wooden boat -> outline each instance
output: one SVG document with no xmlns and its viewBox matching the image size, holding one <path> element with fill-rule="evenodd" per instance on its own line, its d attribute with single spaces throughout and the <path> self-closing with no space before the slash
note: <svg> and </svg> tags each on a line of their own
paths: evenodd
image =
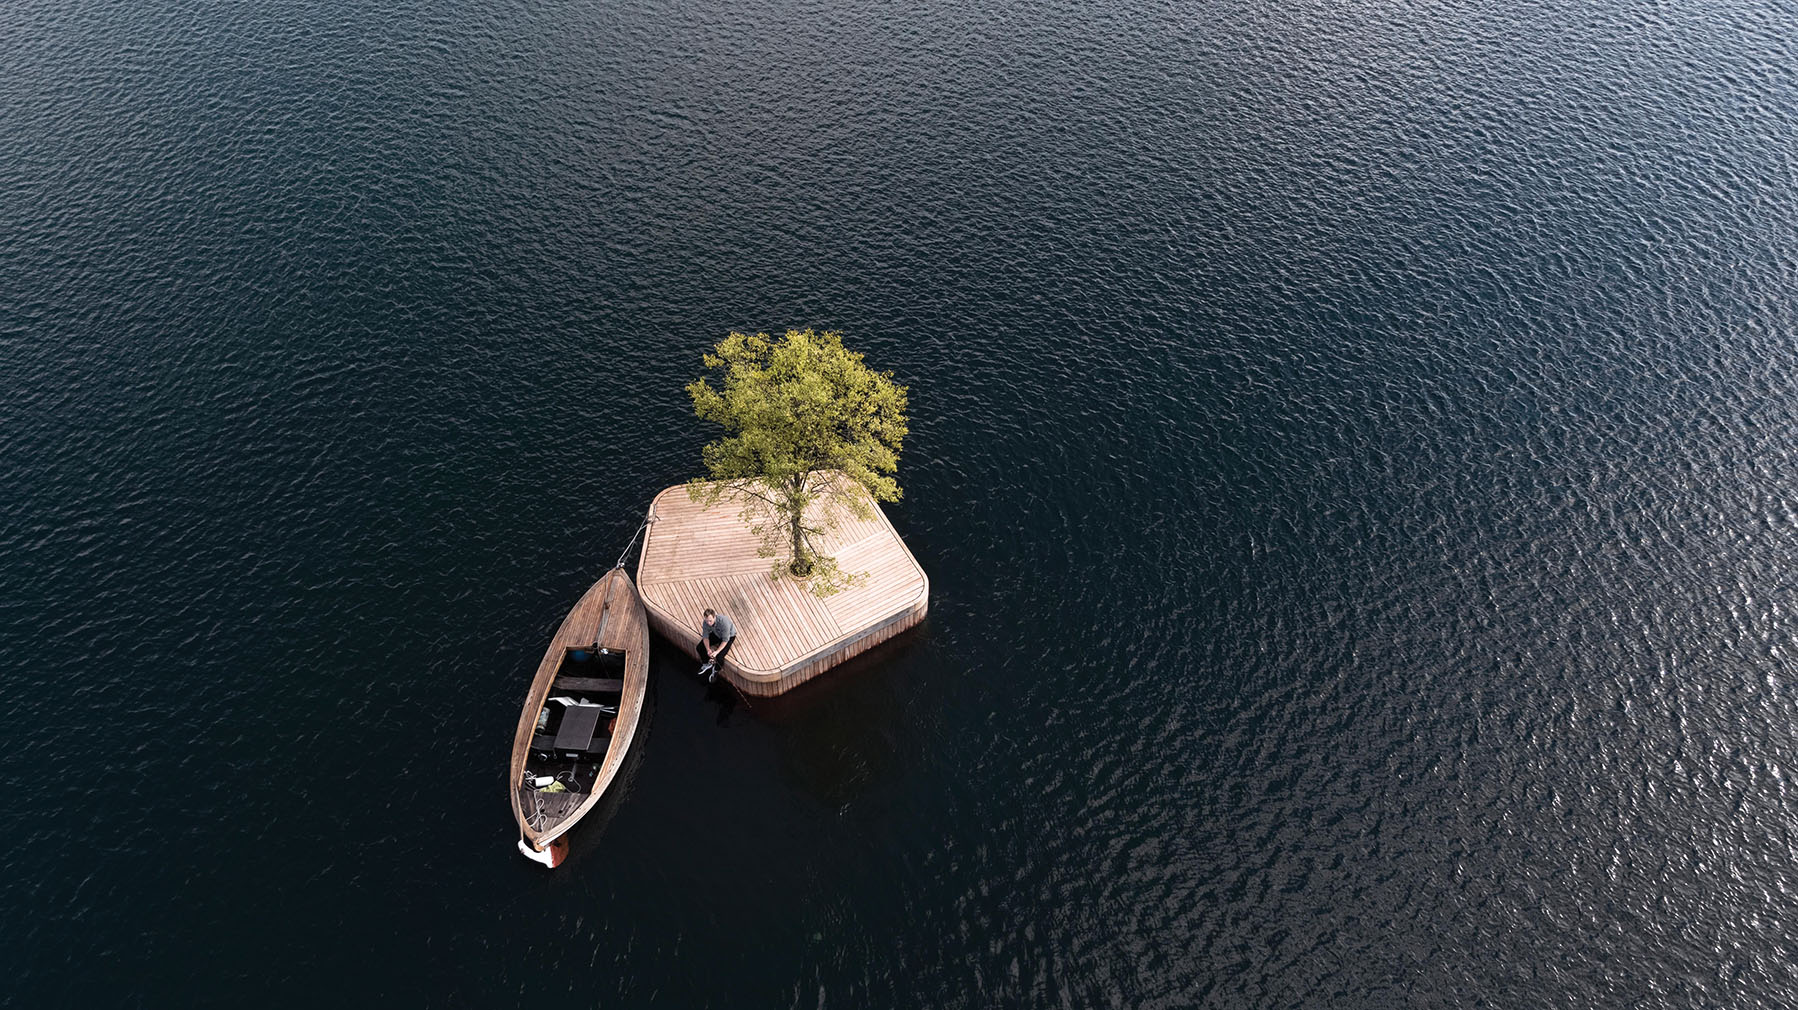
<svg viewBox="0 0 1798 1010">
<path fill-rule="evenodd" d="M 642 602 L 629 576 L 621 566 L 610 571 L 585 593 L 557 630 L 533 679 L 517 728 L 511 754 L 509 784 L 513 811 L 521 833 L 519 848 L 526 856 L 554 868 L 566 855 L 566 833 L 594 807 L 622 765 L 635 733 L 645 694 L 649 655 L 648 627 Z"/>
</svg>

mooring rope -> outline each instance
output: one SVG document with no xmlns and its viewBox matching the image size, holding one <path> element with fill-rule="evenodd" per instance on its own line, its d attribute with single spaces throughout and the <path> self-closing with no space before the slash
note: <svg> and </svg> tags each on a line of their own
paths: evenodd
<svg viewBox="0 0 1798 1010">
<path fill-rule="evenodd" d="M 646 515 L 644 520 L 637 529 L 614 565 L 615 569 L 624 567 L 625 561 L 639 537 L 653 520 L 653 511 Z"/>
</svg>

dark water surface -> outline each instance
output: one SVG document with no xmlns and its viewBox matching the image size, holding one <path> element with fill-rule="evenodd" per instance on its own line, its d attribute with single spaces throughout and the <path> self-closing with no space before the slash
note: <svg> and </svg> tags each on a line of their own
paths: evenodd
<svg viewBox="0 0 1798 1010">
<path fill-rule="evenodd" d="M 0 18 L 0 680 L 6 716 L 0 763 L 0 996 L 20 1006 L 336 1005 L 457 1006 L 1788 1007 L 1798 1005 L 1798 577 L 1798 10 L 1784 0 L 1630 3 L 700 3 L 15 0 Z M 571 864 L 552 875 L 517 857 L 503 777 L 516 708 L 549 631 L 622 547 L 654 491 L 692 475 L 705 437 L 680 389 L 726 329 L 832 326 L 911 386 L 914 418 L 894 520 L 934 580 L 927 625 L 803 691 L 744 710 L 690 680 L 676 650 L 657 645 L 650 715 L 627 789 L 578 832 Z"/>
</svg>

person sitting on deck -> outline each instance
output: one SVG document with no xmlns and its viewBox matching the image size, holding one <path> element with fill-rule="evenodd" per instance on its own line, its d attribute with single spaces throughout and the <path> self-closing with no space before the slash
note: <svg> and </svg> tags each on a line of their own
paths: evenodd
<svg viewBox="0 0 1798 1010">
<path fill-rule="evenodd" d="M 727 616 L 708 608 L 704 612 L 702 622 L 702 633 L 697 650 L 697 655 L 710 669 L 701 669 L 708 674 L 708 680 L 715 676 L 715 669 L 723 660 L 733 644 L 736 634 L 733 622 Z"/>
</svg>

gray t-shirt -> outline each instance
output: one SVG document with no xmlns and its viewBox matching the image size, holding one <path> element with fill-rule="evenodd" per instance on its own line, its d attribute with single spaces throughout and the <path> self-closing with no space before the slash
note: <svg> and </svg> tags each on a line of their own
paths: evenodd
<svg viewBox="0 0 1798 1010">
<path fill-rule="evenodd" d="M 724 614 L 720 612 L 713 615 L 713 623 L 710 629 L 706 629 L 702 617 L 702 632 L 704 636 L 716 640 L 721 643 L 730 641 L 737 634 L 732 621 Z"/>
</svg>

